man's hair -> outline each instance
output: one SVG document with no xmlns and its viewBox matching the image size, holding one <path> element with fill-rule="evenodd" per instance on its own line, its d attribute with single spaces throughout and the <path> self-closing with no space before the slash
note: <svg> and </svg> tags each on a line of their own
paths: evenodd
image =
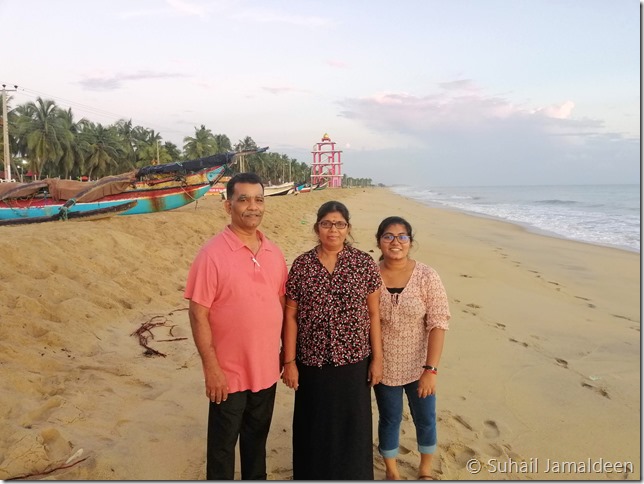
<svg viewBox="0 0 644 484">
<path fill-rule="evenodd" d="M 233 176 L 228 182 L 226 186 L 226 194 L 228 201 L 233 197 L 235 184 L 239 183 L 260 184 L 262 187 L 262 191 L 265 189 L 260 177 L 256 173 L 245 172 L 243 173 L 239 173 Z"/>
</svg>

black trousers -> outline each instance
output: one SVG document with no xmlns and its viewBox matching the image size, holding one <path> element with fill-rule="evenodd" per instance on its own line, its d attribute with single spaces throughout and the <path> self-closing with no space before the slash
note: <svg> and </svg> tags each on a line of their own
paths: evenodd
<svg viewBox="0 0 644 484">
<path fill-rule="evenodd" d="M 272 418 L 277 383 L 270 388 L 256 392 L 244 391 L 229 394 L 227 400 L 219 404 L 211 402 L 209 408 L 207 447 L 206 480 L 234 480 L 235 448 L 238 437 L 240 442 L 241 478 L 245 480 L 266 480 L 266 442 Z"/>
</svg>

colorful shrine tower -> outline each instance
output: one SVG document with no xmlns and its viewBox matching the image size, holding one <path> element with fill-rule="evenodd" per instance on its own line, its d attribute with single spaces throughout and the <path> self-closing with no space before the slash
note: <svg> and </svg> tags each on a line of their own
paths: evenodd
<svg viewBox="0 0 644 484">
<path fill-rule="evenodd" d="M 341 155 L 342 151 L 335 149 L 335 142 L 332 142 L 328 134 L 325 133 L 320 142 L 315 144 L 312 151 L 313 157 L 311 176 L 311 184 L 314 186 L 328 181 L 328 188 L 338 188 L 342 186 Z"/>
</svg>

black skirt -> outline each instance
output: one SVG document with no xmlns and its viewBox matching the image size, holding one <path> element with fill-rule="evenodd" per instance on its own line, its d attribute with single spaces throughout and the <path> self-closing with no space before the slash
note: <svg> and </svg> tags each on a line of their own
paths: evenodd
<svg viewBox="0 0 644 484">
<path fill-rule="evenodd" d="M 338 367 L 327 365 L 320 368 L 302 365 L 298 361 L 299 379 L 299 386 L 295 394 L 293 425 L 293 480 L 373 480 L 373 451 L 371 389 L 367 380 L 369 357 L 361 362 Z"/>
</svg>

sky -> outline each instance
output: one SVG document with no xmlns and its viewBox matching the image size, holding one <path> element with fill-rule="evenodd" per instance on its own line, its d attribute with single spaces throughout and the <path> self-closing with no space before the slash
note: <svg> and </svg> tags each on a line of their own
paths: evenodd
<svg viewBox="0 0 644 484">
<path fill-rule="evenodd" d="M 310 164 L 313 146 L 327 133 L 341 152 L 343 174 L 357 178 L 371 178 L 374 183 L 443 186 L 640 183 L 640 14 L 640 1 L 633 0 L 85 0 L 0 0 L 0 16 L 3 26 L 0 83 L 8 85 L 11 108 L 42 97 L 72 110 L 77 120 L 83 117 L 106 126 L 122 118 L 160 133 L 163 139 L 179 146 L 202 125 L 216 134 L 226 134 L 234 144 L 248 135 L 260 146 Z"/>
</svg>

